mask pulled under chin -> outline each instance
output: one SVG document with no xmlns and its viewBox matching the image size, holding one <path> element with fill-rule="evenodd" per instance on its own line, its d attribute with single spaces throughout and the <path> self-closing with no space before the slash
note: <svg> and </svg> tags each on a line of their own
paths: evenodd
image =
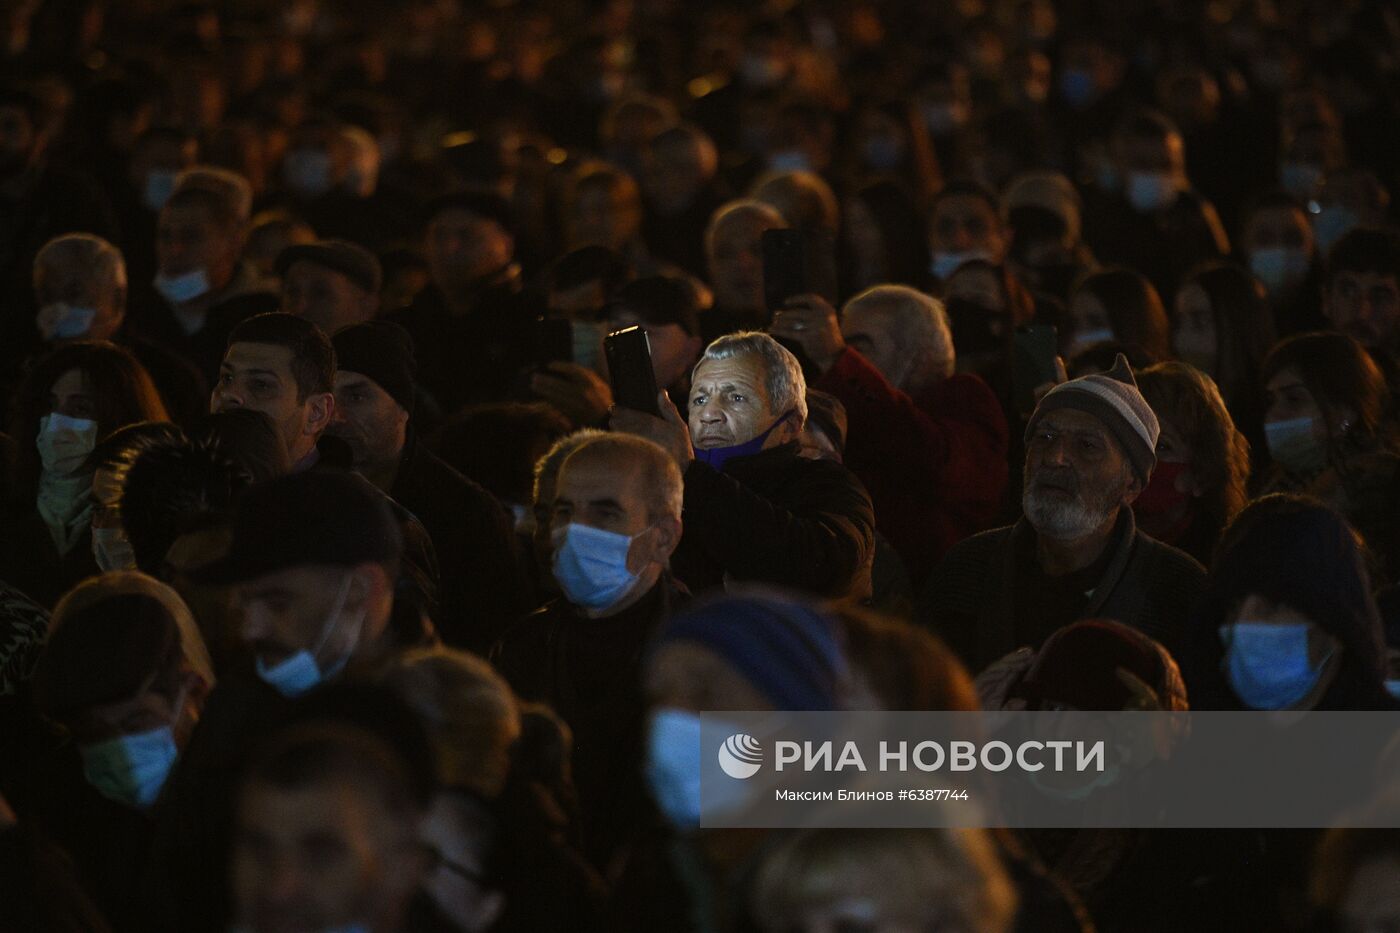
<svg viewBox="0 0 1400 933">
<path fill-rule="evenodd" d="M 71 339 L 86 336 L 98 314 L 94 308 L 69 304 L 65 302 L 53 302 L 41 308 L 36 318 L 36 324 L 44 340 Z"/>
<path fill-rule="evenodd" d="M 208 293 L 211 289 L 206 270 L 202 267 L 177 275 L 158 274 L 153 283 L 157 291 L 172 305 L 180 305 L 194 300 Z"/>
<path fill-rule="evenodd" d="M 750 456 L 761 452 L 769 436 L 792 412 L 789 411 L 780 416 L 770 427 L 750 440 L 740 444 L 704 449 L 696 448 L 694 453 L 697 460 L 706 464 L 718 471 L 722 471 L 726 463 L 733 458 Z"/>
<path fill-rule="evenodd" d="M 255 666 L 258 676 L 285 697 L 292 698 L 306 693 L 340 673 L 347 665 L 363 633 L 364 611 L 356 618 L 354 639 L 341 657 L 325 668 L 321 668 L 316 659 L 335 627 L 347 599 L 352 576 L 347 574 L 331 611 L 327 616 L 317 643 L 312 649 L 301 649 L 274 665 L 267 665 L 261 657 L 255 658 Z"/>
</svg>

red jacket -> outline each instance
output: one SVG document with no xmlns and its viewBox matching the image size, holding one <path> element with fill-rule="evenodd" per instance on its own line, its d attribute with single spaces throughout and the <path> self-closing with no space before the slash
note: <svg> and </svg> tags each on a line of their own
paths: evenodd
<svg viewBox="0 0 1400 933">
<path fill-rule="evenodd" d="M 832 394 L 844 404 L 848 417 L 848 433 L 843 462 L 865 484 L 873 502 L 877 527 L 904 559 L 912 581 L 918 586 L 954 544 L 996 524 L 1008 476 L 1008 429 L 1002 409 L 991 388 L 975 374 L 955 374 L 915 398 L 892 386 L 873 365 L 853 349 L 847 348 L 828 372 L 812 386 Z"/>
</svg>

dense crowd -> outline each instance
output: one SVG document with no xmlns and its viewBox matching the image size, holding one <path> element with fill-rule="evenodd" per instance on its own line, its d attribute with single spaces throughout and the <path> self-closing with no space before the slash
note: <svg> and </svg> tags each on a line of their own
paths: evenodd
<svg viewBox="0 0 1400 933">
<path fill-rule="evenodd" d="M 28 931 L 724 931 L 842 933 L 1400 929 L 1400 840 L 1393 830 L 701 830 L 700 714 L 748 711 L 1198 710 L 1395 711 L 1400 705 L 1400 243 L 1390 197 L 1400 179 L 1400 10 L 1381 0 L 772 0 L 760 2 L 465 0 L 1 0 L 0 12 L 0 560 L 0 929 Z M 646 334 L 652 372 L 627 370 L 604 337 L 634 325 Z M 657 394 L 619 405 L 626 376 L 651 376 Z"/>
</svg>

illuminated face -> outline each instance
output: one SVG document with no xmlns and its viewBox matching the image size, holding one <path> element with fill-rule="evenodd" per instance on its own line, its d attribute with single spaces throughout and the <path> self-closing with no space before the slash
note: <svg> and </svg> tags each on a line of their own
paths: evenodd
<svg viewBox="0 0 1400 933">
<path fill-rule="evenodd" d="M 720 360 L 704 360 L 695 370 L 690 396 L 689 423 L 694 446 L 700 449 L 724 447 L 746 443 L 770 427 L 781 413 L 774 411 L 767 391 L 765 368 L 757 355 L 746 355 Z"/>
</svg>

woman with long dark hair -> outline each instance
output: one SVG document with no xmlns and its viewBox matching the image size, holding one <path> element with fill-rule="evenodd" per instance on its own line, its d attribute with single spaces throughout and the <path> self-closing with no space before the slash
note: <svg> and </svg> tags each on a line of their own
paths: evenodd
<svg viewBox="0 0 1400 933">
<path fill-rule="evenodd" d="M 52 606 L 59 596 L 80 579 L 99 572 L 92 550 L 91 523 L 94 509 L 92 453 L 98 441 L 120 428 L 140 421 L 168 421 L 167 411 L 146 371 L 130 352 L 106 341 L 66 345 L 40 359 L 24 379 L 15 401 L 11 433 L 19 446 L 13 500 L 6 506 L 5 534 L 0 545 L 0 576 L 43 605 Z"/>
</svg>

